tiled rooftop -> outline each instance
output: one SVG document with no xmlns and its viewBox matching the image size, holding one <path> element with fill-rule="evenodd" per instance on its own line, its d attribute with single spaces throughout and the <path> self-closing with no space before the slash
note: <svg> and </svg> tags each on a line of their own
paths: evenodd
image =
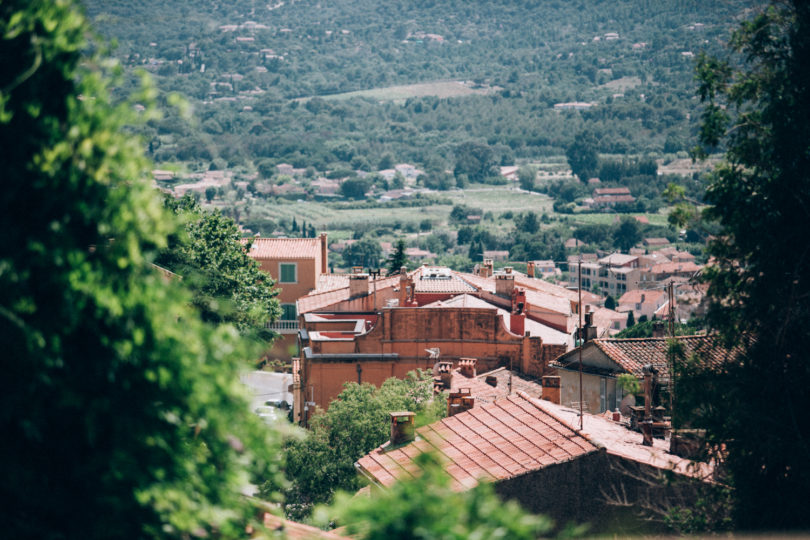
<svg viewBox="0 0 810 540">
<path fill-rule="evenodd" d="M 651 364 L 658 369 L 662 380 L 668 380 L 668 338 L 631 338 L 627 339 L 611 338 L 599 338 L 587 343 L 584 347 L 593 346 L 598 348 L 614 362 L 630 373 L 639 378 L 643 377 L 642 369 L 644 365 Z M 736 353 L 720 347 L 712 336 L 699 335 L 697 336 L 677 336 L 676 340 L 683 346 L 684 354 L 688 357 L 697 353 L 703 361 L 713 367 L 720 368 L 733 358 Z M 568 363 L 568 355 L 575 361 L 576 357 L 573 351 L 559 358 L 557 364 L 564 365 Z"/>
<path fill-rule="evenodd" d="M 252 246 L 248 254 L 253 258 L 258 259 L 314 259 L 319 256 L 320 250 L 320 238 L 265 238 L 259 237 L 250 239 L 243 239 L 243 244 L 252 239 Z"/>
<path fill-rule="evenodd" d="M 521 391 L 532 397 L 540 397 L 542 393 L 542 387 L 540 383 L 528 378 L 515 371 L 510 371 L 506 366 L 491 371 L 479 374 L 475 377 L 469 378 L 461 374 L 458 369 L 453 371 L 451 382 L 451 391 L 457 391 L 463 388 L 469 388 L 477 406 L 495 401 L 495 400 L 509 396 L 509 381 L 511 375 L 512 395 Z M 496 386 L 492 386 L 484 381 L 489 377 L 493 377 L 497 382 Z"/>
<path fill-rule="evenodd" d="M 625 293 L 619 298 L 618 303 L 619 305 L 626 304 L 648 304 L 652 305 L 656 304 L 661 297 L 666 297 L 667 293 L 662 290 L 641 290 L 637 289 Z M 642 298 L 644 299 L 642 303 Z"/>
<path fill-rule="evenodd" d="M 298 299 L 297 304 L 298 313 L 302 314 L 329 307 L 342 301 L 347 300 L 351 297 L 347 279 L 345 287 L 322 291 L 315 291 L 306 296 Z M 375 282 L 378 293 L 384 289 L 398 285 L 400 280 L 400 275 L 395 275 L 390 277 L 381 279 Z M 370 290 L 373 290 L 373 280 L 370 285 Z"/>
<path fill-rule="evenodd" d="M 649 271 L 655 274 L 681 272 L 696 272 L 702 269 L 703 267 L 690 261 L 685 262 L 672 262 L 653 265 Z"/>
<path fill-rule="evenodd" d="M 385 447 L 379 447 L 356 462 L 363 472 L 385 486 L 390 486 L 397 478 L 412 475 L 417 471 L 412 459 L 419 453 L 430 450 L 441 454 L 446 463 L 445 468 L 451 477 L 454 489 L 461 490 L 473 487 L 481 480 L 494 481 L 511 478 L 598 451 L 596 445 L 542 409 L 532 400 L 516 395 L 474 408 L 416 430 L 417 440 L 407 445 L 387 451 Z"/>
</svg>

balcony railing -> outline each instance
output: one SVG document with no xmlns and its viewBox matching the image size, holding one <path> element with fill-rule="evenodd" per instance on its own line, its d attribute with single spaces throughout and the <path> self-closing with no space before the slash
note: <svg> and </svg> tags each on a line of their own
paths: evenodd
<svg viewBox="0 0 810 540">
<path fill-rule="evenodd" d="M 297 333 L 299 329 L 299 324 L 297 320 L 279 320 L 274 322 L 266 324 L 266 328 L 272 330 L 281 334 L 290 334 Z"/>
</svg>

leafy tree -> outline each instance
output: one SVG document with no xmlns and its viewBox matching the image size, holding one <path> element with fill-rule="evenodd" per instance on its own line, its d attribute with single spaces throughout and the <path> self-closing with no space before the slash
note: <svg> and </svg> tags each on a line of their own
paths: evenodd
<svg viewBox="0 0 810 540">
<path fill-rule="evenodd" d="M 400 480 L 388 489 L 375 490 L 372 497 L 355 497 L 348 493 L 340 493 L 333 508 L 321 508 L 318 512 L 318 521 L 325 524 L 330 522 L 336 513 L 338 524 L 345 525 L 348 533 L 361 539 L 380 540 L 393 538 L 452 539 L 465 540 L 469 538 L 504 538 L 533 540 L 550 531 L 552 524 L 549 519 L 528 514 L 514 501 L 502 502 L 495 493 L 492 483 L 482 482 L 471 489 L 460 492 L 452 490 L 449 476 L 438 459 L 430 453 L 422 453 L 414 459 L 420 471 L 415 476 Z"/>
<path fill-rule="evenodd" d="M 627 319 L 626 328 L 630 328 L 636 324 L 634 313 L 631 309 L 628 313 Z"/>
<path fill-rule="evenodd" d="M 520 187 L 525 190 L 530 191 L 535 190 L 535 184 L 536 180 L 537 172 L 536 168 L 532 166 L 522 166 L 518 171 L 518 176 Z"/>
<path fill-rule="evenodd" d="M 360 485 L 353 463 L 358 459 L 387 440 L 390 435 L 389 412 L 407 410 L 417 413 L 417 426 L 430 423 L 445 416 L 446 400 L 433 397 L 433 383 L 430 373 L 419 371 L 409 373 L 405 379 L 389 378 L 378 389 L 370 384 L 345 383 L 343 392 L 330 405 L 328 410 L 311 418 L 309 433 L 304 438 L 288 441 L 286 447 L 287 461 L 286 472 L 292 484 L 287 491 L 286 511 L 289 516 L 299 518 L 309 514 L 313 504 L 329 501 L 336 490 L 356 491 Z"/>
<path fill-rule="evenodd" d="M 341 183 L 340 187 L 341 193 L 344 197 L 357 200 L 365 198 L 367 193 L 371 186 L 371 183 L 368 179 L 355 177 L 356 178 L 348 178 Z"/>
<path fill-rule="evenodd" d="M 622 216 L 621 220 L 614 230 L 612 236 L 614 246 L 623 251 L 627 252 L 641 240 L 641 234 L 638 222 L 635 218 L 628 216 Z"/>
<path fill-rule="evenodd" d="M 455 150 L 456 162 L 454 173 L 457 179 L 464 174 L 471 182 L 481 182 L 488 178 L 497 174 L 497 167 L 498 163 L 492 150 L 488 145 L 474 142 L 466 142 L 457 146 Z"/>
<path fill-rule="evenodd" d="M 265 338 L 273 337 L 265 333 L 265 324 L 280 317 L 280 308 L 276 297 L 278 293 L 268 275 L 260 270 L 257 262 L 247 255 L 251 243 L 242 245 L 237 225 L 231 218 L 223 216 L 218 210 L 212 212 L 203 210 L 197 202 L 187 196 L 180 200 L 166 199 L 166 205 L 178 215 L 184 226 L 181 235 L 172 236 L 167 248 L 161 251 L 156 259 L 156 263 L 183 277 L 184 284 L 193 292 L 193 303 L 199 310 L 204 321 L 213 322 L 231 321 L 243 333 L 263 334 Z"/>
<path fill-rule="evenodd" d="M 402 267 L 407 266 L 408 260 L 405 250 L 406 246 L 404 240 L 400 238 L 397 241 L 395 245 L 394 252 L 389 256 L 388 263 L 388 275 L 394 275 L 399 273 Z"/>
<path fill-rule="evenodd" d="M 532 234 L 538 232 L 540 226 L 536 212 L 529 211 L 519 215 L 514 219 L 515 223 L 515 228 L 518 232 L 522 232 Z"/>
<path fill-rule="evenodd" d="M 612 310 L 616 308 L 616 301 L 611 295 L 607 295 L 605 301 L 605 308 L 608 309 Z"/>
<path fill-rule="evenodd" d="M 4 536 L 11 538 L 187 538 L 191 536 L 241 537 L 254 512 L 239 491 L 260 474 L 274 492 L 279 462 L 275 433 L 250 414 L 246 397 L 239 390 L 238 367 L 253 354 L 231 326 L 211 327 L 199 321 L 180 282 L 168 281 L 149 264 L 177 225 L 150 184 L 141 141 L 123 127 L 138 122 L 133 103 L 149 104 L 153 91 L 149 88 L 114 108 L 107 90 L 107 61 L 100 57 L 85 58 L 89 29 L 79 10 L 66 1 L 9 0 L 0 4 L 0 135 L 4 156 L 4 189 L 0 195 L 0 338 L 3 344 L 0 412 L 0 494 L 4 502 Z"/>
<path fill-rule="evenodd" d="M 709 268 L 710 322 L 729 343 L 744 349 L 739 363 L 729 364 L 710 402 L 697 409 L 704 411 L 703 422 L 713 441 L 722 441 L 727 450 L 726 462 L 734 490 L 734 517 L 738 527 L 773 530 L 810 527 L 804 502 L 810 498 L 810 468 L 807 461 L 807 442 L 810 431 L 810 393 L 806 392 L 810 382 L 810 268 L 805 230 L 810 206 L 810 75 L 810 4 L 798 1 L 776 2 L 739 27 L 731 41 L 732 50 L 740 56 L 727 60 L 701 56 L 698 66 L 700 96 L 705 105 L 698 154 L 725 143 L 725 161 L 717 167 L 707 193 L 709 216 L 719 221 L 723 231 L 708 248 L 716 263 Z"/>
<path fill-rule="evenodd" d="M 590 132 L 580 132 L 566 149 L 566 157 L 571 168 L 573 174 L 579 178 L 581 182 L 587 182 L 589 178 L 595 175 L 599 166 L 599 161 L 597 151 L 597 143 L 594 135 Z"/>
<path fill-rule="evenodd" d="M 375 267 L 378 265 L 381 255 L 381 248 L 379 242 L 370 238 L 366 237 L 347 246 L 342 255 L 346 266 L 352 266 Z"/>
</svg>

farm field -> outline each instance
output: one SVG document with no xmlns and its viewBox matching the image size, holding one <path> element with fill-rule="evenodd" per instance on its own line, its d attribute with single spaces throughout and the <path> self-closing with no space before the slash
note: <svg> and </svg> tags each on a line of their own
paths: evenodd
<svg viewBox="0 0 810 540">
<path fill-rule="evenodd" d="M 487 86 L 475 87 L 464 81 L 452 80 L 450 81 L 439 81 L 406 85 L 401 85 L 348 92 L 336 94 L 317 96 L 326 100 L 344 100 L 354 98 L 367 98 L 379 101 L 403 101 L 409 98 L 422 97 L 432 97 L 445 98 L 460 97 L 478 94 L 483 95 L 496 91 L 500 88 Z M 306 101 L 313 98 L 299 98 L 299 101 Z"/>
</svg>

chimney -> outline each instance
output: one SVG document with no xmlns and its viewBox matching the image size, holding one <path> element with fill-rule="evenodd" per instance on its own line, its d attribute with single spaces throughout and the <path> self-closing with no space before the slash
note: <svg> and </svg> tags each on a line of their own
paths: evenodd
<svg viewBox="0 0 810 540">
<path fill-rule="evenodd" d="M 495 275 L 496 283 L 496 295 L 509 298 L 512 296 L 512 292 L 514 288 L 514 275 L 511 267 L 505 267 L 502 272 Z"/>
<path fill-rule="evenodd" d="M 474 358 L 460 358 L 459 363 L 460 373 L 464 376 L 468 378 L 472 378 L 476 376 L 476 366 L 477 360 Z"/>
<path fill-rule="evenodd" d="M 477 361 L 475 358 L 459 358 L 458 363 L 460 373 L 469 379 L 475 378 L 475 365 Z"/>
<path fill-rule="evenodd" d="M 321 268 L 320 270 L 322 274 L 328 274 L 328 258 L 327 233 L 321 233 L 319 237 L 320 241 L 321 261 Z"/>
<path fill-rule="evenodd" d="M 514 288 L 512 292 L 512 308 L 510 316 L 510 329 L 511 333 L 516 334 L 523 337 L 525 333 L 525 320 L 526 294 L 524 289 L 520 288 Z"/>
<path fill-rule="evenodd" d="M 527 275 L 530 279 L 535 277 L 535 265 L 534 261 L 529 261 L 527 264 Z"/>
<path fill-rule="evenodd" d="M 654 321 L 652 327 L 653 334 L 653 338 L 665 338 L 665 331 L 663 322 L 659 321 Z"/>
<path fill-rule="evenodd" d="M 559 376 L 546 375 L 542 377 L 541 381 L 542 387 L 542 399 L 557 404 L 561 404 L 561 380 Z"/>
<path fill-rule="evenodd" d="M 487 375 L 485 379 L 486 384 L 487 384 L 493 387 L 497 387 L 498 383 L 497 377 L 493 375 Z"/>
<path fill-rule="evenodd" d="M 365 273 L 353 273 L 350 277 L 349 285 L 350 291 L 350 298 L 365 296 L 369 295 L 369 275 Z"/>
<path fill-rule="evenodd" d="M 483 259 L 483 265 L 479 267 L 479 276 L 482 277 L 487 278 L 492 276 L 494 267 L 492 259 Z"/>
<path fill-rule="evenodd" d="M 452 367 L 453 365 L 451 361 L 439 361 L 438 364 L 438 372 L 437 374 L 441 382 L 443 388 L 447 389 L 451 389 L 452 371 Z"/>
<path fill-rule="evenodd" d="M 415 439 L 415 426 L 414 422 L 415 416 L 414 412 L 404 411 L 399 412 L 390 412 L 391 426 L 390 446 L 395 446 L 409 443 Z"/>
<path fill-rule="evenodd" d="M 462 412 L 472 409 L 474 406 L 474 398 L 472 397 L 470 388 L 461 388 L 456 392 L 451 392 L 448 397 L 448 407 L 447 416 L 450 417 Z"/>
<path fill-rule="evenodd" d="M 583 344 L 596 338 L 597 334 L 597 327 L 593 325 L 593 311 L 592 313 L 588 307 L 589 311 L 585 313 L 585 323 L 581 333 L 579 337 L 583 340 Z"/>
</svg>

